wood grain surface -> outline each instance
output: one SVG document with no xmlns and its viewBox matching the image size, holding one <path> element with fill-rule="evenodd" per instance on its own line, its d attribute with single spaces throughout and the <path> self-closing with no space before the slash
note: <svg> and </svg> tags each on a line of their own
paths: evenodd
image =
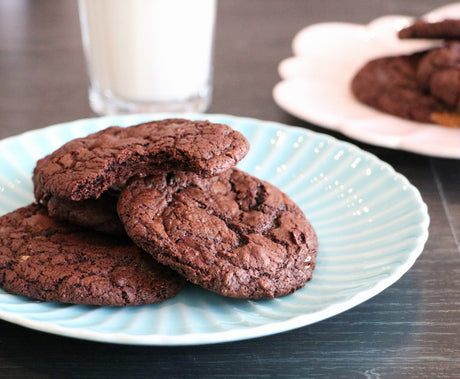
<svg viewBox="0 0 460 379">
<path fill-rule="evenodd" d="M 434 158 L 362 144 L 312 124 L 297 119 L 284 112 L 273 101 L 271 91 L 279 79 L 276 65 L 291 54 L 291 41 L 297 31 L 310 24 L 325 21 L 340 21 L 366 23 L 379 16 L 389 14 L 419 15 L 449 2 L 434 0 L 220 0 L 216 34 L 214 95 L 210 113 L 223 113 L 277 121 L 331 134 L 340 139 L 352 142 L 389 163 L 419 188 L 431 214 L 430 237 L 422 254 L 411 270 L 392 286 L 368 301 L 342 314 L 312 325 L 272 336 L 237 342 L 193 347 L 144 347 L 104 344 L 50 335 L 0 321 L 0 378 L 64 378 L 219 377 L 249 377 L 253 378 L 292 377 L 336 378 L 340 377 L 377 378 L 460 377 L 460 161 Z M 88 104 L 86 71 L 80 40 L 77 4 L 75 0 L 0 0 L 0 139 L 56 123 L 93 116 Z"/>
</svg>

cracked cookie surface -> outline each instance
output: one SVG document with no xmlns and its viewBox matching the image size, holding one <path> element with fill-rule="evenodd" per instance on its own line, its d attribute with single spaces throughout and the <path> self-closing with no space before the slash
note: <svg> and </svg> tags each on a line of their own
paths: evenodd
<svg viewBox="0 0 460 379">
<path fill-rule="evenodd" d="M 193 121 L 182 119 L 167 119 L 131 126 L 126 128 L 114 126 L 82 138 L 74 139 L 47 156 L 38 161 L 33 173 L 34 193 L 37 201 L 41 201 L 51 195 L 76 201 L 91 198 L 98 198 L 101 194 L 112 186 L 124 182 L 132 176 L 144 176 L 159 169 L 192 171 L 202 176 L 214 176 L 234 166 L 249 151 L 249 144 L 243 135 L 226 125 L 213 123 L 206 121 Z"/>
<path fill-rule="evenodd" d="M 176 295 L 184 286 L 184 280 L 170 269 L 156 263 L 151 257 L 136 246 L 128 238 L 122 239 L 82 229 L 78 227 L 56 221 L 49 217 L 44 207 L 36 204 L 32 204 L 0 217 L 0 284 L 6 291 L 40 300 L 80 304 L 121 306 L 153 303 L 165 300 Z"/>
<path fill-rule="evenodd" d="M 274 186 L 237 169 L 231 169 L 220 175 L 206 180 L 190 173 L 176 172 L 165 172 L 149 177 L 132 180 L 121 193 L 118 204 L 118 212 L 128 234 L 134 241 L 157 260 L 177 271 L 188 280 L 205 288 L 226 296 L 241 298 L 269 298 L 286 295 L 303 286 L 311 279 L 318 247 L 318 241 L 314 230 L 299 207 L 285 194 Z"/>
</svg>

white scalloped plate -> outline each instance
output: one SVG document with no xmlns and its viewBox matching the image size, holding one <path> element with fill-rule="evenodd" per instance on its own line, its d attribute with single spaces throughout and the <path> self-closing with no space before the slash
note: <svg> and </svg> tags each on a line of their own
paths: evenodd
<svg viewBox="0 0 460 379">
<path fill-rule="evenodd" d="M 369 60 L 378 57 L 412 53 L 436 45 L 440 41 L 416 40 L 398 40 L 397 31 L 411 23 L 414 18 L 398 15 L 380 17 L 367 25 L 334 22 L 322 23 L 309 26 L 297 33 L 292 43 L 294 56 L 283 60 L 278 67 L 282 81 L 273 88 L 273 96 L 276 103 L 286 111 L 299 118 L 342 133 L 354 139 L 375 145 L 414 152 L 431 156 L 450 158 L 460 158 L 460 128 L 451 128 L 409 121 L 377 111 L 357 101 L 350 92 L 350 83 L 355 73 Z M 449 18 L 460 18 L 460 2 L 434 10 L 422 17 L 428 20 L 433 21 Z"/>
<path fill-rule="evenodd" d="M 0 318 L 27 327 L 47 332 L 76 338 L 115 343 L 147 345 L 183 345 L 213 343 L 259 337 L 307 325 L 338 314 L 374 296 L 399 279 L 412 265 L 422 251 L 428 235 L 429 218 L 426 207 L 417 189 L 387 164 L 354 146 L 325 135 L 276 123 L 225 115 L 191 114 L 159 114 L 106 117 L 80 120 L 33 131 L 0 141 L 0 215 L 33 202 L 31 175 L 36 160 L 55 149 L 67 141 L 111 125 L 132 125 L 146 120 L 180 116 L 226 123 L 243 133 L 251 143 L 251 151 L 238 167 L 280 187 L 298 203 L 317 230 L 320 246 L 317 264 L 312 281 L 293 294 L 273 300 L 253 301 L 230 299 L 190 286 L 175 298 L 159 304 L 125 308 L 70 305 L 35 301 L 0 291 Z"/>
</svg>

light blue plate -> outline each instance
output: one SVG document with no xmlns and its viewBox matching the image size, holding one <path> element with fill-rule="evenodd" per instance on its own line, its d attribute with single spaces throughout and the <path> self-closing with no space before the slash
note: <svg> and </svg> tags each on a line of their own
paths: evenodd
<svg viewBox="0 0 460 379">
<path fill-rule="evenodd" d="M 329 136 L 282 124 L 226 115 L 188 114 L 179 117 L 209 120 L 228 124 L 243 133 L 251 143 L 251 151 L 238 167 L 254 175 L 271 182 L 290 195 L 301 207 L 317 231 L 320 245 L 317 264 L 312 281 L 293 294 L 273 300 L 249 301 L 225 298 L 191 285 L 175 298 L 160 304 L 123 308 L 71 305 L 35 301 L 0 291 L 0 318 L 27 327 L 56 334 L 90 340 L 127 344 L 150 345 L 187 345 L 239 340 L 272 334 L 307 325 L 341 313 L 374 296 L 398 280 L 413 264 L 422 251 L 428 236 L 429 218 L 426 207 L 417 189 L 387 164 L 354 146 L 337 140 Z M 81 120 L 52 126 L 0 141 L 0 215 L 33 202 L 31 175 L 36 161 L 69 140 L 112 125 L 130 125 L 148 120 L 179 116 L 170 114 L 107 117 Z"/>
</svg>

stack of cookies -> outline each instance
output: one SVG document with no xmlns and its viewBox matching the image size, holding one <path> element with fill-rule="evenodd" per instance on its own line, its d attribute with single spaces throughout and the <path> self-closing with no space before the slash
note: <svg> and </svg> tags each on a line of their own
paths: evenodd
<svg viewBox="0 0 460 379">
<path fill-rule="evenodd" d="M 311 279 L 318 247 L 315 231 L 300 209 L 288 196 L 272 185 L 234 167 L 249 151 L 249 144 L 243 135 L 226 125 L 181 119 L 169 119 L 125 127 L 111 127 L 85 137 L 73 140 L 37 162 L 33 175 L 35 203 L 0 217 L 0 284 L 6 291 L 40 300 L 69 303 L 118 306 L 154 303 L 173 297 L 189 282 L 225 296 L 252 299 L 272 298 L 292 293 Z"/>
<path fill-rule="evenodd" d="M 399 39 L 412 39 L 416 38 L 440 40 L 440 45 L 428 50 L 417 52 L 412 54 L 377 58 L 367 63 L 357 72 L 352 81 L 351 88 L 354 95 L 359 101 L 379 110 L 399 117 L 424 123 L 434 123 L 445 126 L 456 127 L 460 126 L 460 20 L 448 20 L 436 22 L 428 22 L 420 20 L 398 32 Z"/>
</svg>

